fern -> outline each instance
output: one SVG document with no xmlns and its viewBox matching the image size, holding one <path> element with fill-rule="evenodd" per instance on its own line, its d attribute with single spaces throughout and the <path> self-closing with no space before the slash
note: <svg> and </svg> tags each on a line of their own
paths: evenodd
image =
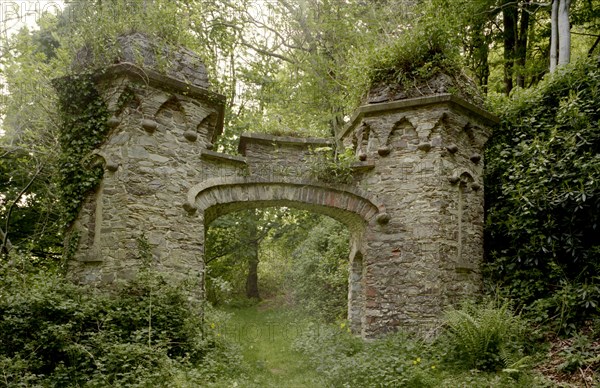
<svg viewBox="0 0 600 388">
<path fill-rule="evenodd" d="M 450 310 L 446 314 L 447 335 L 450 345 L 457 357 L 457 361 L 464 364 L 468 367 L 482 370 L 495 371 L 510 368 L 522 358 L 518 348 L 523 331 L 523 325 L 519 317 L 513 314 L 506 303 L 496 306 L 492 301 L 482 305 L 466 304 L 459 309 Z"/>
</svg>

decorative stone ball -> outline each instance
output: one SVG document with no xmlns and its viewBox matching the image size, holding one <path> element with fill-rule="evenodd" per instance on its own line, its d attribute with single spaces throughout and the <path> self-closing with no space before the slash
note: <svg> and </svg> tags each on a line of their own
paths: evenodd
<svg viewBox="0 0 600 388">
<path fill-rule="evenodd" d="M 389 147 L 385 146 L 384 147 L 380 147 L 378 150 L 378 154 L 381 156 L 385 156 L 389 155 L 391 151 Z"/>
<path fill-rule="evenodd" d="M 381 213 L 376 216 L 376 220 L 378 223 L 383 225 L 389 223 L 389 222 L 391 218 L 389 214 L 384 212 L 382 213 Z"/>
<path fill-rule="evenodd" d="M 195 142 L 196 141 L 198 136 L 196 132 L 195 131 L 187 130 L 189 131 L 185 131 L 183 135 L 185 139 L 186 139 L 191 142 Z"/>
<path fill-rule="evenodd" d="M 422 151 L 427 152 L 432 148 L 431 143 L 427 142 L 423 142 L 425 143 L 420 143 L 417 147 L 418 149 Z"/>
<path fill-rule="evenodd" d="M 120 124 L 120 120 L 116 117 L 114 116 L 112 116 L 108 119 L 107 124 L 110 128 L 114 128 L 118 126 Z"/>
<path fill-rule="evenodd" d="M 149 133 L 152 133 L 157 129 L 158 125 L 156 121 L 149 119 L 143 119 L 142 121 L 142 125 L 143 129 Z"/>
<path fill-rule="evenodd" d="M 455 154 L 459 150 L 457 145 L 455 144 L 451 144 L 446 147 L 446 148 L 450 153 Z"/>
<path fill-rule="evenodd" d="M 475 153 L 471 155 L 470 160 L 474 163 L 478 163 L 481 159 L 481 155 L 477 153 Z"/>
<path fill-rule="evenodd" d="M 363 152 L 361 152 L 360 154 L 359 152 L 358 159 L 361 161 L 365 161 L 367 158 L 367 154 Z"/>
<path fill-rule="evenodd" d="M 111 171 L 109 172 L 114 172 L 118 170 L 119 164 L 115 162 L 109 161 L 108 161 L 105 166 L 106 170 Z"/>
</svg>

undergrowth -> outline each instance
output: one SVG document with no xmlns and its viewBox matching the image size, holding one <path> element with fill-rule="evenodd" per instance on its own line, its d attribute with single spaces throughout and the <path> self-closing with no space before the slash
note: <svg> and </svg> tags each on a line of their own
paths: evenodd
<svg viewBox="0 0 600 388">
<path fill-rule="evenodd" d="M 313 368 L 323 375 L 331 387 L 529 387 L 542 387 L 550 385 L 543 377 L 533 372 L 531 358 L 526 355 L 527 346 L 525 324 L 519 316 L 512 313 L 507 305 L 467 304 L 458 309 L 448 311 L 441 331 L 432 339 L 413 334 L 399 332 L 371 342 L 365 342 L 349 333 L 344 323 L 338 327 L 330 326 L 306 331 L 294 342 L 294 349 L 306 355 Z"/>
<path fill-rule="evenodd" d="M 206 328 L 205 319 L 215 322 L 226 319 L 222 314 L 205 307 L 203 317 L 199 304 L 190 299 L 191 287 L 184 282 L 173 282 L 150 270 L 144 271 L 133 281 L 116 286 L 110 293 L 72 284 L 60 274 L 46 269 L 40 272 L 26 266 L 17 266 L 13 263 L 0 265 L 0 277 L 4 280 L 0 284 L 0 386 L 89 387 L 124 386 L 132 387 L 171 386 L 173 381 L 178 381 L 177 386 L 194 386 L 195 381 L 210 381 L 224 375 L 233 376 L 242 372 L 242 362 L 236 347 Z"/>
</svg>

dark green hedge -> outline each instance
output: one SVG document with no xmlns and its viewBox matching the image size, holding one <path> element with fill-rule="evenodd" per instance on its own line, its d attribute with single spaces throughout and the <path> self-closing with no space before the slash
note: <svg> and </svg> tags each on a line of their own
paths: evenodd
<svg viewBox="0 0 600 388">
<path fill-rule="evenodd" d="M 540 320 L 558 318 L 563 328 L 571 327 L 578 322 L 597 313 L 600 301 L 600 72 L 597 62 L 590 60 L 570 65 L 549 77 L 536 88 L 523 91 L 502 107 L 501 113 L 502 123 L 489 141 L 486 153 L 486 258 L 490 279 L 507 287 L 510 294 L 524 305 L 543 299 L 533 304 Z"/>
</svg>

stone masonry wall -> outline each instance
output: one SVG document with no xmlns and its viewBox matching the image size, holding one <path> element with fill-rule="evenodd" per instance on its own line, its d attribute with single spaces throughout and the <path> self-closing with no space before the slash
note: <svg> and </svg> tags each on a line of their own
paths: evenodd
<svg viewBox="0 0 600 388">
<path fill-rule="evenodd" d="M 222 128 L 224 98 L 199 85 L 184 78 L 120 62 L 97 77 L 97 87 L 113 115 L 106 124 L 112 127 L 105 143 L 94 152 L 104 161 L 104 178 L 96 191 L 87 197 L 69 235 L 77 244 L 74 259 L 69 263 L 70 275 L 79 282 L 105 284 L 133 277 L 142 264 L 140 242 L 150 244 L 154 266 L 177 277 L 190 276 L 197 278 L 200 295 L 204 285 L 204 231 L 217 216 L 245 208 L 285 205 L 328 215 L 345 224 L 351 232 L 348 316 L 353 331 L 369 338 L 402 327 L 422 331 L 436 324 L 443 310 L 450 304 L 479 291 L 481 278 L 479 268 L 483 254 L 483 147 L 496 118 L 466 102 L 448 94 L 362 106 L 337 139 L 302 139 L 245 133 L 240 140 L 239 157 L 214 151 L 213 145 Z M 353 183 L 341 185 L 318 181 L 311 172 L 315 150 L 335 145 L 354 149 Z"/>
<path fill-rule="evenodd" d="M 437 96 L 366 106 L 360 110 L 339 141 L 354 149 L 358 160 L 374 165 L 360 181 L 358 186 L 385 203 L 389 223 L 369 224 L 360 251 L 364 267 L 352 265 L 353 277 L 362 279 L 366 297 L 361 324 L 364 336 L 371 336 L 400 326 L 425 328 L 434 326 L 444 309 L 453 302 L 477 292 L 480 286 L 479 268 L 483 255 L 483 224 L 482 153 L 484 144 L 489 134 L 488 125 L 493 124 L 494 118 L 473 106 L 448 95 Z"/>
</svg>

